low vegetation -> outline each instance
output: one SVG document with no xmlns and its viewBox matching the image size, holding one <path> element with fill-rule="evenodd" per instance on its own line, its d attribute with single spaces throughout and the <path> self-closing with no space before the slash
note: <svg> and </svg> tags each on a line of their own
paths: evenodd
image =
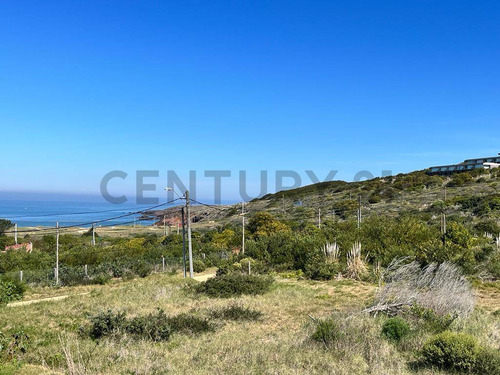
<svg viewBox="0 0 500 375">
<path fill-rule="evenodd" d="M 382 335 L 388 339 L 397 342 L 401 341 L 404 337 L 408 335 L 410 331 L 410 326 L 406 320 L 400 317 L 394 317 L 386 320 L 382 327 Z"/>
<path fill-rule="evenodd" d="M 127 334 L 135 338 L 153 341 L 168 341 L 171 335 L 175 333 L 190 334 L 197 334 L 214 331 L 214 326 L 207 319 L 185 313 L 174 316 L 167 316 L 163 310 L 158 309 L 158 311 L 142 316 L 138 316 L 128 319 L 124 312 L 114 312 L 111 310 L 105 311 L 89 317 L 90 323 L 90 327 L 82 327 L 80 331 L 95 340 L 110 336 L 115 337 L 125 334 Z"/>
<path fill-rule="evenodd" d="M 464 333 L 444 332 L 433 337 L 426 342 L 422 349 L 422 355 L 423 361 L 426 365 L 433 366 L 441 369 L 458 371 L 458 372 L 496 375 L 500 374 L 500 352 L 491 348 L 479 345 L 476 338 Z"/>
<path fill-rule="evenodd" d="M 20 281 L 16 279 L 4 278 L 0 278 L 0 305 L 5 304 L 12 301 L 18 300 L 22 298 L 26 290 L 26 285 Z"/>
<path fill-rule="evenodd" d="M 204 282 L 196 286 L 195 292 L 205 294 L 211 297 L 226 298 L 244 295 L 255 295 L 262 294 L 268 291 L 274 281 L 270 276 L 248 275 L 236 272 L 227 274 L 219 275 Z"/>
<path fill-rule="evenodd" d="M 263 316 L 262 312 L 251 308 L 252 307 L 245 307 L 238 304 L 233 304 L 224 308 L 215 309 L 210 312 L 210 317 L 217 319 L 237 321 L 256 321 L 260 320 Z"/>
</svg>

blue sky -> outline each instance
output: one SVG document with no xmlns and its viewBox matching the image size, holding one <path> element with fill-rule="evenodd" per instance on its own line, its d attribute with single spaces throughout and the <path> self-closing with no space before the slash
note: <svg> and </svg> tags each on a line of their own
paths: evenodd
<svg viewBox="0 0 500 375">
<path fill-rule="evenodd" d="M 0 191 L 98 194 L 101 178 L 110 170 L 122 170 L 130 174 L 125 181 L 114 180 L 113 191 L 134 195 L 136 170 L 159 170 L 159 178 L 147 180 L 158 185 L 158 192 L 166 183 L 167 169 L 186 177 L 189 170 L 198 170 L 198 197 L 214 197 L 212 180 L 203 178 L 203 170 L 231 170 L 233 176 L 223 183 L 223 197 L 236 200 L 238 170 L 248 170 L 250 191 L 257 189 L 259 170 L 295 170 L 305 177 L 304 170 L 314 170 L 321 179 L 331 170 L 340 170 L 336 177 L 351 180 L 358 170 L 405 172 L 436 164 L 457 162 L 470 157 L 494 155 L 500 151 L 500 69 L 500 3 L 493 1 L 217 1 L 13 1 L 0 2 L 0 120 L 1 138 Z"/>
</svg>

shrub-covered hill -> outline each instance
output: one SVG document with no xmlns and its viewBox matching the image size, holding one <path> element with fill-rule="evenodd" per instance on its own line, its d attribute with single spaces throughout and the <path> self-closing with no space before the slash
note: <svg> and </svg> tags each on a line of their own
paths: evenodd
<svg viewBox="0 0 500 375">
<path fill-rule="evenodd" d="M 319 183 L 266 195 L 261 198 L 252 200 L 245 207 L 250 216 L 254 213 L 264 211 L 272 213 L 282 220 L 294 221 L 304 223 L 317 223 L 320 208 L 322 220 L 338 220 L 355 219 L 360 200 L 363 218 L 374 215 L 395 217 L 404 214 L 411 214 L 426 220 L 438 220 L 444 211 L 449 217 L 459 221 L 466 221 L 482 227 L 485 232 L 496 233 L 500 230 L 498 225 L 500 217 L 500 169 L 498 170 L 477 170 L 444 177 L 427 175 L 425 171 L 418 171 L 410 173 L 358 182 L 333 181 Z M 203 206 L 193 206 L 194 221 L 211 225 L 230 222 L 241 223 L 241 206 L 237 204 L 232 206 L 222 206 L 216 209 Z M 178 210 L 172 209 L 171 214 Z"/>
</svg>

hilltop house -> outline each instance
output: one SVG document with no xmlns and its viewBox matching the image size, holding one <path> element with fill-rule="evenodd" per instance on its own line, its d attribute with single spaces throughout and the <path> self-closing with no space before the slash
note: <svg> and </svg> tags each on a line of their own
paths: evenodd
<svg viewBox="0 0 500 375">
<path fill-rule="evenodd" d="M 497 156 L 489 157 L 473 159 L 468 159 L 463 162 L 458 164 L 439 166 L 430 167 L 427 171 L 428 174 L 435 175 L 448 175 L 453 173 L 469 171 L 470 170 L 483 168 L 484 169 L 491 169 L 500 167 L 500 152 Z"/>
<path fill-rule="evenodd" d="M 32 241 L 28 243 L 11 245 L 10 246 L 6 246 L 4 252 L 11 250 L 19 250 L 24 249 L 27 253 L 31 253 L 33 249 Z"/>
</svg>

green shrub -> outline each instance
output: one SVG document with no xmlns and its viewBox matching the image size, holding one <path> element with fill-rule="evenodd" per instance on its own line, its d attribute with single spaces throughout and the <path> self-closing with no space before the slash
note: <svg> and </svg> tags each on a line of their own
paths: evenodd
<svg viewBox="0 0 500 375">
<path fill-rule="evenodd" d="M 386 338 L 398 342 L 405 336 L 410 332 L 410 327 L 406 320 L 400 317 L 396 317 L 390 318 L 383 324 L 382 331 L 382 335 Z"/>
<path fill-rule="evenodd" d="M 99 339 L 106 336 L 114 336 L 126 333 L 134 337 L 155 341 L 168 341 L 172 333 L 193 334 L 197 334 L 214 331 L 214 325 L 207 319 L 188 314 L 180 314 L 176 316 L 168 317 L 162 309 L 158 309 L 157 312 L 142 316 L 137 316 L 127 320 L 125 313 L 116 313 L 111 310 L 105 312 L 101 312 L 89 318 L 91 323 L 88 335 L 93 339 Z M 85 333 L 84 328 L 81 332 Z"/>
<path fill-rule="evenodd" d="M 231 269 L 229 265 L 227 264 L 223 264 L 217 269 L 216 273 L 216 277 L 218 277 L 229 274 L 231 271 Z"/>
<path fill-rule="evenodd" d="M 121 275 L 122 280 L 124 280 L 125 281 L 134 279 L 135 275 L 133 271 L 129 270 L 124 270 L 122 274 Z"/>
<path fill-rule="evenodd" d="M 475 367 L 475 373 L 483 375 L 483 374 L 494 375 L 500 375 L 500 351 L 490 348 L 481 348 L 477 356 L 477 359 Z"/>
<path fill-rule="evenodd" d="M 111 276 L 109 274 L 105 273 L 100 273 L 92 278 L 92 280 L 91 280 L 93 284 L 105 285 L 106 284 L 111 280 Z"/>
<path fill-rule="evenodd" d="M 6 279 L 0 279 L 0 305 L 5 304 L 11 301 L 18 300 L 22 298 L 26 290 L 26 285 L 22 282 L 18 280 L 14 279 Z"/>
<path fill-rule="evenodd" d="M 194 272 L 199 273 L 205 271 L 207 267 L 205 263 L 201 260 L 199 259 L 195 259 L 193 262 L 193 266 Z"/>
<path fill-rule="evenodd" d="M 317 342 L 321 343 L 328 347 L 332 346 L 334 344 L 339 340 L 343 338 L 345 335 L 340 328 L 333 319 L 327 319 L 323 320 L 318 320 L 315 331 L 312 336 L 312 339 Z"/>
<path fill-rule="evenodd" d="M 127 333 L 153 341 L 168 341 L 171 334 L 171 328 L 169 319 L 166 315 L 163 310 L 159 309 L 157 313 L 144 316 L 139 316 L 129 320 L 124 323 L 124 328 Z"/>
<path fill-rule="evenodd" d="M 199 334 L 214 331 L 214 327 L 208 319 L 195 316 L 190 314 L 183 313 L 178 315 L 168 318 L 168 322 L 172 331 L 173 332 L 187 334 Z"/>
<path fill-rule="evenodd" d="M 262 294 L 268 291 L 273 282 L 273 278 L 254 275 L 248 275 L 236 273 L 231 273 L 224 275 L 215 277 L 197 285 L 195 289 L 198 293 L 202 293 L 212 297 L 226 298 L 235 296 L 246 295 L 255 295 Z"/>
<path fill-rule="evenodd" d="M 442 316 L 436 314 L 433 309 L 427 308 L 414 304 L 411 308 L 412 314 L 423 322 L 423 325 L 426 330 L 437 333 L 440 333 L 447 330 L 455 320 L 457 316 L 449 314 Z"/>
<path fill-rule="evenodd" d="M 310 279 L 315 280 L 331 280 L 341 272 L 341 267 L 338 263 L 334 262 L 327 262 L 325 258 L 324 254 L 314 254 L 308 261 L 305 266 L 305 270 L 304 274 Z"/>
<path fill-rule="evenodd" d="M 455 187 L 462 186 L 473 181 L 472 175 L 468 172 L 464 172 L 460 173 L 454 174 L 450 182 L 446 183 L 448 187 Z"/>
<path fill-rule="evenodd" d="M 374 204 L 378 203 L 382 201 L 382 197 L 380 195 L 376 194 L 372 194 L 369 198 L 368 200 L 370 204 Z"/>
<path fill-rule="evenodd" d="M 61 285 L 66 286 L 87 285 L 92 283 L 91 279 L 86 276 L 83 267 L 74 268 L 70 267 L 64 264 L 59 266 L 59 281 Z"/>
<path fill-rule="evenodd" d="M 248 307 L 245 307 L 235 304 L 220 309 L 211 311 L 210 315 L 212 318 L 219 319 L 239 321 L 254 321 L 258 320 L 263 316 L 262 312 L 252 309 Z"/>
<path fill-rule="evenodd" d="M 138 261 L 132 264 L 132 271 L 137 275 L 142 278 L 144 278 L 148 276 L 152 271 L 152 269 L 151 265 L 144 261 Z"/>
<path fill-rule="evenodd" d="M 474 337 L 466 334 L 446 331 L 435 336 L 425 343 L 422 350 L 423 361 L 428 365 L 448 370 L 466 371 L 473 371 L 475 367 L 480 349 Z"/>
<path fill-rule="evenodd" d="M 92 339 L 99 339 L 105 336 L 113 334 L 118 332 L 122 329 L 124 325 L 126 320 L 125 313 L 116 313 L 111 310 L 106 310 L 108 311 L 98 313 L 97 315 L 90 317 L 91 326 L 90 330 L 89 335 Z"/>
<path fill-rule="evenodd" d="M 489 259 L 486 263 L 486 268 L 487 270 L 495 279 L 500 280 L 500 252 L 495 252 Z"/>
</svg>

